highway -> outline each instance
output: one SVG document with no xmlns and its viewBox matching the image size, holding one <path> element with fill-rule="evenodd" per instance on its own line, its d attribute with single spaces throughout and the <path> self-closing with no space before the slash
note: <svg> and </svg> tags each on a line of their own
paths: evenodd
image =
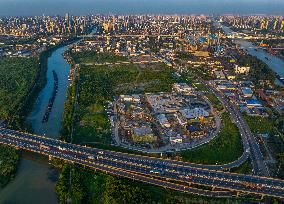
<svg viewBox="0 0 284 204">
<path fill-rule="evenodd" d="M 237 105 L 234 104 L 228 101 L 228 100 L 224 95 L 214 88 L 214 87 L 211 83 L 205 82 L 204 82 L 207 86 L 222 102 L 225 106 L 227 110 L 230 114 L 233 120 L 236 124 L 240 132 L 244 149 L 245 151 L 246 152 L 250 154 L 254 174 L 262 176 L 269 176 L 269 171 L 265 163 L 259 146 L 255 138 L 239 110 L 238 111 Z"/>
<path fill-rule="evenodd" d="M 79 35 L 76 37 L 80 38 L 84 38 L 101 37 L 115 37 L 119 38 L 132 37 L 143 37 L 141 38 L 150 37 L 178 37 L 182 36 L 178 33 L 173 33 L 175 34 L 112 34 L 106 34 L 104 35 L 98 34 Z M 262 40 L 267 39 L 266 37 L 262 37 L 246 36 L 242 36 L 230 34 L 231 35 L 225 36 L 221 36 L 220 38 L 240 39 L 257 40 Z M 279 40 L 284 39 L 284 37 L 270 37 L 269 39 Z"/>
<path fill-rule="evenodd" d="M 284 181 L 277 179 L 247 175 L 237 174 L 200 168 L 194 168 L 187 166 L 187 164 L 180 161 L 168 160 L 157 158 L 135 155 L 92 148 L 66 143 L 62 141 L 24 133 L 2 128 L 0 131 L 0 143 L 35 152 L 53 157 L 60 158 L 70 162 L 79 164 L 125 177 L 177 190 L 194 193 L 202 195 L 223 197 L 234 196 L 236 192 L 249 193 L 265 196 L 284 197 Z M 192 184 L 196 184 L 226 190 L 211 191 L 189 187 Z"/>
</svg>

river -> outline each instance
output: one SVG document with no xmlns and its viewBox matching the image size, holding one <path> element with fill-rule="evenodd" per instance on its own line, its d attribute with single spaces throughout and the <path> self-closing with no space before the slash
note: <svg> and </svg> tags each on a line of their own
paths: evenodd
<svg viewBox="0 0 284 204">
<path fill-rule="evenodd" d="M 47 83 L 40 93 L 36 101 L 32 112 L 28 117 L 28 121 L 31 123 L 35 133 L 41 135 L 54 138 L 58 138 L 61 125 L 62 116 L 64 109 L 64 104 L 66 97 L 66 93 L 68 86 L 68 77 L 70 69 L 70 65 L 66 61 L 62 55 L 68 47 L 64 46 L 54 51 L 48 59 L 48 69 L 46 74 L 47 78 Z M 28 153 L 23 153 L 23 157 L 21 158 L 17 173 L 14 180 L 8 184 L 5 188 L 0 191 L 0 203 L 9 204 L 25 203 L 30 204 L 37 203 L 44 204 L 57 203 L 57 197 L 54 190 L 56 180 L 58 173 L 56 170 L 52 169 L 50 165 L 48 165 L 48 160 L 42 156 Z M 52 71 L 55 70 L 58 76 L 58 92 L 53 105 L 48 122 L 46 123 L 42 123 L 42 119 L 47 105 L 52 94 L 54 83 Z"/>
<path fill-rule="evenodd" d="M 244 50 L 249 54 L 256 57 L 261 60 L 268 65 L 270 69 L 272 69 L 275 73 L 279 74 L 280 77 L 284 77 L 284 61 L 281 59 L 275 56 L 268 53 L 264 50 L 252 44 L 251 42 L 244 39 L 233 39 L 233 42 L 238 45 L 240 46 L 240 48 Z M 216 22 L 215 25 L 222 28 L 226 35 L 232 35 L 233 31 L 230 28 L 226 26 Z M 276 80 L 276 83 L 283 86 L 283 84 L 278 80 Z"/>
</svg>

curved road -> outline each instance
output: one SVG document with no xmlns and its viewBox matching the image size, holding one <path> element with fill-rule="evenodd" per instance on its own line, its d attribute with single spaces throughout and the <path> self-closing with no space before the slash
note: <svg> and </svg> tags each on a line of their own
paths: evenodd
<svg viewBox="0 0 284 204">
<path fill-rule="evenodd" d="M 206 84 L 210 91 L 222 102 L 223 106 L 227 109 L 238 128 L 241 135 L 243 146 L 244 151 L 242 155 L 236 160 L 226 164 L 214 165 L 209 165 L 186 162 L 176 161 L 175 160 L 176 164 L 181 164 L 194 168 L 203 168 L 213 170 L 222 170 L 231 169 L 237 167 L 241 165 L 249 158 L 250 154 L 250 148 L 247 136 L 247 131 L 245 131 L 243 125 L 242 125 L 240 120 L 234 116 L 236 114 L 236 110 L 232 109 L 232 104 L 222 95 L 216 90 L 212 87 L 212 85 L 204 81 L 202 83 Z M 139 148 L 121 144 L 117 146 L 119 146 L 124 148 L 133 150 L 146 153 L 161 153 L 161 151 L 159 150 L 147 150 Z M 207 138 L 206 140 L 202 141 L 197 144 L 194 145 L 194 148 L 200 146 L 209 142 L 214 138 L 220 130 L 220 124 L 216 124 L 218 128 L 219 127 L 212 136 Z M 184 147 L 183 149 L 181 146 L 180 150 L 184 150 L 191 149 L 193 148 Z M 220 123 L 220 119 L 217 117 L 215 117 L 216 123 Z M 115 138 L 119 137 L 118 136 L 118 131 L 116 130 L 115 133 Z M 116 129 L 118 128 L 116 127 L 113 128 Z M 115 139 L 118 140 L 120 139 Z"/>
</svg>

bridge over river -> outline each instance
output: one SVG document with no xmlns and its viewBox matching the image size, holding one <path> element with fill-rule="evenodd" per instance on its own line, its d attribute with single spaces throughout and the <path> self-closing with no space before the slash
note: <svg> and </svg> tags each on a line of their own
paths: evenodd
<svg viewBox="0 0 284 204">
<path fill-rule="evenodd" d="M 194 168 L 190 166 L 190 163 L 172 160 L 136 155 L 99 149 L 82 146 L 68 143 L 58 140 L 2 128 L 0 130 L 0 143 L 40 154 L 46 155 L 50 158 L 58 158 L 68 162 L 75 163 L 94 169 L 110 173 L 116 175 L 156 185 L 175 190 L 208 196 L 221 197 L 225 197 L 238 196 L 244 194 L 254 194 L 262 196 L 271 196 L 280 198 L 284 198 L 284 180 L 280 180 L 275 178 L 238 174 L 213 170 L 206 169 L 206 167 Z M 212 190 L 203 190 L 190 185 L 195 184 L 202 186 L 212 187 Z"/>
</svg>

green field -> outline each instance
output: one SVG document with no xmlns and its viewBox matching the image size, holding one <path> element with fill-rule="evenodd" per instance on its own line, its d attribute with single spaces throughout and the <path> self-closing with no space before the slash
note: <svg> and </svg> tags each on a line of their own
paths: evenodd
<svg viewBox="0 0 284 204">
<path fill-rule="evenodd" d="M 214 94 L 210 93 L 206 93 L 205 95 L 212 104 L 212 105 L 214 108 L 215 109 L 219 111 L 223 110 L 224 108 L 222 104 L 219 100 Z"/>
<path fill-rule="evenodd" d="M 251 162 L 252 161 L 248 160 L 247 161 L 243 163 L 243 164 L 238 167 L 233 168 L 229 171 L 231 172 L 243 174 L 252 174 L 252 169 Z"/>
<path fill-rule="evenodd" d="M 113 63 L 119 61 L 127 61 L 127 57 L 113 55 L 108 53 L 103 53 L 97 54 L 96 52 L 90 51 L 85 51 L 83 52 L 71 53 L 72 58 L 78 63 L 102 63 L 106 62 Z"/>
<path fill-rule="evenodd" d="M 75 130 L 73 140 L 76 143 L 90 145 L 110 144 L 111 140 L 111 133 L 110 124 L 106 114 L 104 106 L 106 106 L 108 101 L 112 101 L 114 96 L 118 96 L 121 94 L 128 94 L 149 92 L 170 91 L 172 83 L 177 82 L 173 76 L 173 70 L 162 64 L 155 65 L 148 68 L 142 68 L 136 65 L 131 64 L 129 65 L 101 66 L 91 66 L 81 65 L 80 72 L 80 77 L 79 81 L 80 85 L 78 103 L 78 108 L 76 109 L 77 121 L 78 121 L 75 125 Z M 71 123 L 72 118 L 71 113 L 72 103 L 67 101 L 65 105 L 64 124 L 67 124 L 64 129 L 68 129 Z M 75 99 L 75 90 L 69 90 L 69 94 L 71 98 Z M 69 131 L 63 131 L 65 135 L 70 133 L 70 128 Z"/>
<path fill-rule="evenodd" d="M 272 133 L 274 126 L 273 121 L 274 123 L 274 121 L 267 117 L 256 116 L 252 116 L 244 115 L 244 118 L 248 124 L 248 125 L 253 133 L 259 134 L 268 133 Z"/>
<path fill-rule="evenodd" d="M 192 150 L 189 150 L 181 152 L 181 156 L 183 160 L 195 163 L 212 164 L 222 164 L 226 163 L 231 162 L 237 159 L 242 155 L 243 151 L 241 140 L 238 129 L 235 124 L 232 123 L 228 114 L 224 113 L 222 116 L 222 124 L 221 131 L 218 136 L 208 143 Z"/>
</svg>

